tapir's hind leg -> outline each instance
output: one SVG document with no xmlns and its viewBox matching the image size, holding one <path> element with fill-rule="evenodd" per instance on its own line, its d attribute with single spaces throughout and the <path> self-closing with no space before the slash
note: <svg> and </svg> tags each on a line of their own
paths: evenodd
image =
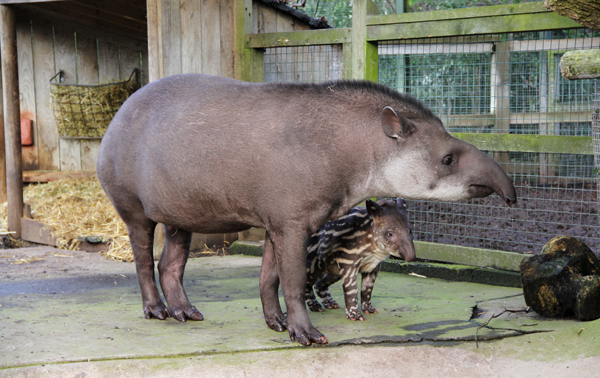
<svg viewBox="0 0 600 378">
<path fill-rule="evenodd" d="M 260 278 L 260 292 L 265 320 L 268 327 L 278 332 L 282 332 L 286 330 L 286 320 L 282 311 L 279 301 L 278 291 L 280 282 L 276 262 L 273 244 L 267 231 L 265 238 L 264 250 Z"/>
<path fill-rule="evenodd" d="M 165 236 L 165 242 L 163 252 L 158 265 L 160 284 L 171 314 L 176 319 L 183 322 L 187 319 L 200 321 L 204 319 L 202 315 L 189 301 L 183 287 L 183 278 L 185 267 L 189 254 L 192 233 L 187 231 L 169 226 L 164 226 Z"/>
<path fill-rule="evenodd" d="M 147 219 L 134 220 L 127 216 L 124 217 L 127 227 L 135 261 L 138 280 L 140 286 L 143 303 L 143 310 L 147 319 L 154 318 L 163 320 L 171 315 L 161 299 L 156 285 L 154 271 L 153 244 L 155 223 Z"/>
</svg>

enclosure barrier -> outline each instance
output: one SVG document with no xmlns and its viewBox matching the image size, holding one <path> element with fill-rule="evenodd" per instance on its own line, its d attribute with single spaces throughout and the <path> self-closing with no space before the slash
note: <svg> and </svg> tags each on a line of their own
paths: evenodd
<svg viewBox="0 0 600 378">
<path fill-rule="evenodd" d="M 577 23 L 543 8 L 542 3 L 533 3 L 394 15 L 378 15 L 362 1 L 356 1 L 353 10 L 353 27 L 327 30 L 281 33 L 247 34 L 245 40 L 246 49 L 265 49 L 263 69 L 254 81 L 290 81 L 317 82 L 341 77 L 371 79 L 419 98 L 438 115 L 452 134 L 491 154 L 514 180 L 520 201 L 515 208 L 507 208 L 497 196 L 456 203 L 410 201 L 409 205 L 420 257 L 465 263 L 482 253 L 496 256 L 496 250 L 524 253 L 539 252 L 546 241 L 555 235 L 566 234 L 581 238 L 594 250 L 600 251 L 600 238 L 598 234 L 598 186 L 595 174 L 592 137 L 592 100 L 598 86 L 598 80 L 567 81 L 560 76 L 558 65 L 561 55 L 568 50 L 600 48 L 600 34 L 584 29 Z M 515 270 L 515 262 L 495 267 Z M 484 260 L 478 264 L 494 266 L 493 259 Z M 463 252 L 463 261 L 453 260 Z"/>
</svg>

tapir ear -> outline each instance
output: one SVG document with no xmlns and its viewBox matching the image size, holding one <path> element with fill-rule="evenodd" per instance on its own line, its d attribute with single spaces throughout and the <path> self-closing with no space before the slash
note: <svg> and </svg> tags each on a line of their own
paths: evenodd
<svg viewBox="0 0 600 378">
<path fill-rule="evenodd" d="M 369 199 L 367 199 L 366 202 L 366 206 L 368 214 L 372 217 L 373 217 L 378 213 L 384 209 L 376 202 Z"/>
<path fill-rule="evenodd" d="M 395 110 L 388 106 L 385 106 L 382 112 L 382 127 L 385 134 L 389 137 L 396 139 L 405 138 L 411 135 L 415 131 L 416 127 L 412 121 L 398 113 L 397 114 Z"/>
<path fill-rule="evenodd" d="M 401 209 L 406 209 L 408 208 L 407 204 L 403 198 L 397 198 L 396 201 L 397 207 Z"/>
</svg>

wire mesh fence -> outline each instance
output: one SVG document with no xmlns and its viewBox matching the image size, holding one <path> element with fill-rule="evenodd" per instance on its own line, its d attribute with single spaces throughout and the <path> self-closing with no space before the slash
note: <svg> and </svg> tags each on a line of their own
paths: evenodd
<svg viewBox="0 0 600 378">
<path fill-rule="evenodd" d="M 600 79 L 569 81 L 561 77 L 559 67 L 560 57 L 568 50 L 600 48 L 600 34 L 586 29 L 564 31 L 484 35 L 474 37 L 417 39 L 387 42 L 379 46 L 379 81 L 391 87 L 413 95 L 426 103 L 442 120 L 450 132 L 463 132 L 574 136 L 592 136 L 593 99 L 600 86 Z M 514 180 L 520 202 L 513 208 L 506 208 L 497 196 L 457 203 L 440 203 L 410 200 L 410 214 L 416 240 L 519 252 L 539 252 L 546 241 L 557 235 L 565 234 L 581 238 L 595 251 L 600 251 L 600 235 L 598 231 L 598 189 L 593 155 L 579 154 L 512 152 L 489 152 Z"/>
<path fill-rule="evenodd" d="M 271 48 L 266 49 L 264 56 L 264 82 L 320 82 L 330 80 L 337 80 L 342 78 L 342 63 L 343 57 L 341 45 L 322 45 L 318 46 L 283 47 Z"/>
<path fill-rule="evenodd" d="M 565 51 L 580 49 L 600 48 L 600 34 L 586 29 L 562 31 L 487 35 L 446 38 L 406 39 L 379 43 L 379 81 L 392 88 L 409 93 L 421 100 L 440 117 L 450 132 L 492 133 L 591 137 L 595 93 L 600 89 L 600 80 L 566 81 L 559 73 L 560 58 Z M 600 251 L 597 172 L 592 154 L 540 153 L 517 151 L 487 151 L 513 179 L 520 201 L 510 209 L 496 196 L 460 202 L 409 201 L 409 210 L 416 240 L 525 253 L 538 253 L 549 238 L 564 234 L 580 238 L 596 251 Z M 317 82 L 342 78 L 342 45 L 272 48 L 266 50 L 264 68 L 266 82 Z"/>
</svg>

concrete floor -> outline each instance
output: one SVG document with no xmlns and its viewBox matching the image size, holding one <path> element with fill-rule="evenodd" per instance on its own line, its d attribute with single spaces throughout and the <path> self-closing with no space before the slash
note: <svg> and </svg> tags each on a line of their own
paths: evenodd
<svg viewBox="0 0 600 378">
<path fill-rule="evenodd" d="M 360 377 L 568 377 L 576 376 L 600 377 L 600 321 L 582 322 L 570 319 L 547 319 L 530 312 L 506 312 L 494 319 L 489 318 L 506 310 L 522 310 L 525 306 L 521 289 L 455 282 L 382 272 L 375 286 L 373 304 L 380 313 L 366 316 L 364 323 L 346 320 L 343 309 L 310 314 L 312 322 L 331 341 L 328 346 L 303 347 L 289 340 L 287 333 L 277 333 L 267 328 L 263 320 L 258 287 L 261 257 L 237 256 L 195 258 L 189 261 L 184 280 L 189 298 L 205 316 L 205 321 L 180 323 L 172 319 L 162 321 L 144 319 L 134 264 L 110 261 L 95 253 L 66 251 L 48 247 L 0 250 L 0 377 L 262 377 L 308 376 L 335 377 L 345 375 Z M 341 288 L 338 283 L 332 290 L 333 296 L 343 303 Z M 489 321 L 489 327 L 479 328 Z"/>
</svg>

